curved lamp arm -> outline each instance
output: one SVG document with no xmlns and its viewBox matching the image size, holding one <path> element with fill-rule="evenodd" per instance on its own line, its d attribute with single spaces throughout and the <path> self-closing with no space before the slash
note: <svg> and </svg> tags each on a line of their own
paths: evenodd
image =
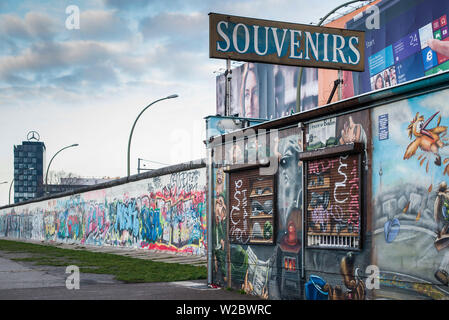
<svg viewBox="0 0 449 320">
<path fill-rule="evenodd" d="M 127 176 L 130 176 L 130 153 L 131 141 L 134 129 L 137 122 L 140 117 L 149 107 L 158 102 L 166 99 L 177 98 L 178 96 L 177 94 L 173 94 L 164 98 L 159 99 L 153 102 L 144 108 L 139 114 L 135 120 L 130 133 L 128 145 L 127 160 Z"/>
<path fill-rule="evenodd" d="M 53 160 L 56 156 L 58 154 L 62 151 L 68 148 L 72 147 L 79 146 L 79 144 L 73 144 L 69 146 L 67 146 L 61 149 L 57 152 L 55 154 L 51 159 L 47 167 L 46 175 L 45 180 L 45 191 L 47 191 L 47 186 L 48 174 L 50 166 Z"/>
<path fill-rule="evenodd" d="M 9 190 L 9 206 L 11 203 L 11 191 L 14 180 L 14 178 L 11 182 Z"/>
</svg>

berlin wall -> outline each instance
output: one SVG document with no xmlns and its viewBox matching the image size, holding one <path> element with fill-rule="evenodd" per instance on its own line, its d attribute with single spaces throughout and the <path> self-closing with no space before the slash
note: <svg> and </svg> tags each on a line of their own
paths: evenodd
<svg viewBox="0 0 449 320">
<path fill-rule="evenodd" d="M 170 252 L 205 255 L 207 250 L 206 227 L 206 170 L 204 162 L 198 161 L 164 168 L 110 182 L 88 187 L 69 193 L 68 192 L 15 205 L 0 207 L 0 238 L 23 240 L 36 240 L 89 245 L 131 247 Z"/>
</svg>

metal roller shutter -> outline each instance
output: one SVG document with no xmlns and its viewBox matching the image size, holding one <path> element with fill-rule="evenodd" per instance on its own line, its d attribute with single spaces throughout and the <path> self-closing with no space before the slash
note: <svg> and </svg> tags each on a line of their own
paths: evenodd
<svg viewBox="0 0 449 320">
<path fill-rule="evenodd" d="M 307 246 L 312 247 L 351 248 L 360 248 L 361 220 L 361 173 L 360 166 L 361 158 L 360 154 L 342 154 L 344 155 L 335 156 L 307 161 L 306 184 L 306 214 Z"/>
<path fill-rule="evenodd" d="M 229 236 L 231 243 L 246 244 L 274 244 L 274 218 L 276 210 L 274 176 L 263 176 L 259 175 L 259 169 L 242 170 L 230 173 L 229 186 Z"/>
</svg>

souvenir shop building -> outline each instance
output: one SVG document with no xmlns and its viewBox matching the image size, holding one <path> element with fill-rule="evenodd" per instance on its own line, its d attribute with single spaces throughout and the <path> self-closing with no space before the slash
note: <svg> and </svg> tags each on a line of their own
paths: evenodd
<svg viewBox="0 0 449 320">
<path fill-rule="evenodd" d="M 295 114 L 209 138 L 206 142 L 208 148 L 209 214 L 209 283 L 230 287 L 269 299 L 380 299 L 384 298 L 411 299 L 442 299 L 449 296 L 449 238 L 446 232 L 449 219 L 449 152 L 447 130 L 449 123 L 449 73 L 442 73 Z"/>
</svg>

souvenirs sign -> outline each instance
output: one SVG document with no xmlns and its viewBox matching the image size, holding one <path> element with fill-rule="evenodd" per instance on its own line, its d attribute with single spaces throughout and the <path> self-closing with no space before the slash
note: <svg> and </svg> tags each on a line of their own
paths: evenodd
<svg viewBox="0 0 449 320">
<path fill-rule="evenodd" d="M 351 30 L 281 22 L 240 17 L 220 14 L 209 13 L 210 41 L 210 58 L 216 58 L 286 65 L 335 69 L 355 71 L 364 71 L 364 49 L 365 45 L 364 32 Z"/>
</svg>

